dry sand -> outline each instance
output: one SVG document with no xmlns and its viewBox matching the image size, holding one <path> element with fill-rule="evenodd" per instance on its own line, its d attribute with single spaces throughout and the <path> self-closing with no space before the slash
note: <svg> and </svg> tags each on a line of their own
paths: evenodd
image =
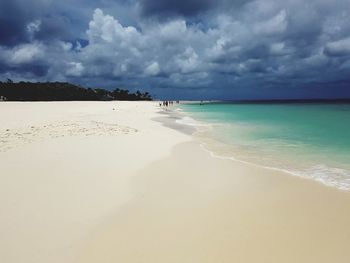
<svg viewBox="0 0 350 263">
<path fill-rule="evenodd" d="M 232 161 L 213 158 L 199 146 L 198 142 L 190 136 L 167 127 L 154 120 L 162 116 L 155 102 L 79 102 L 31 103 L 0 103 L 0 261 L 5 263 L 106 262 L 178 263 L 261 262 L 272 263 L 295 262 L 350 262 L 350 194 L 307 180 L 285 174 Z"/>
</svg>

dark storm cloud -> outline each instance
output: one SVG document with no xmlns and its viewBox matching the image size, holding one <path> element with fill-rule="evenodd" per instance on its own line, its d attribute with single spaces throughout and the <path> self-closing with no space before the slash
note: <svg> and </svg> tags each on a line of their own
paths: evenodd
<svg viewBox="0 0 350 263">
<path fill-rule="evenodd" d="M 27 9 L 26 11 L 26 6 L 22 5 L 19 1 L 13 0 L 15 1 L 8 1 L 0 1 L 0 45 L 8 45 L 6 46 L 14 45 L 27 39 L 26 30 L 26 24 L 32 19 L 33 15 L 29 14 Z"/>
<path fill-rule="evenodd" d="M 8 1 L 0 0 L 0 78 L 12 77 L 17 79 L 73 81 L 88 86 L 113 87 L 119 85 L 136 89 L 141 87 L 152 88 L 160 95 L 181 94 L 216 97 L 247 97 L 310 96 L 314 93 L 318 96 L 345 96 L 349 91 L 347 74 L 350 70 L 350 18 L 347 13 L 350 8 L 349 0 L 337 0 L 333 2 L 325 0 L 314 0 L 306 2 L 301 0 L 266 0 L 262 1 L 194 0 L 181 1 L 169 0 L 160 1 L 152 0 L 77 0 L 73 3 L 68 0 L 20 0 Z"/>
<path fill-rule="evenodd" d="M 31 75 L 35 77 L 43 77 L 47 75 L 49 69 L 49 65 L 44 62 L 43 62 L 37 61 L 39 62 L 25 63 L 18 66 L 14 65 L 10 65 L 0 62 L 0 73 L 5 73 L 9 71 L 10 70 L 13 74 L 18 75 L 16 74 L 23 75 L 27 75 L 27 74 Z"/>
<path fill-rule="evenodd" d="M 55 14 L 50 14 L 50 8 L 48 1 L 38 0 L 31 0 L 27 1 L 23 0 L 13 0 L 9 1 L 0 1 L 0 45 L 10 46 L 14 46 L 21 43 L 28 42 L 36 38 L 43 40 L 57 38 L 61 38 L 67 36 L 67 32 L 69 32 L 70 24 L 65 22 L 69 18 L 60 17 Z M 31 23 L 39 23 L 40 30 L 31 32 L 29 27 Z"/>
<path fill-rule="evenodd" d="M 141 8 L 141 12 L 143 16 L 151 16 L 161 18 L 165 18 L 169 16 L 182 16 L 189 17 L 196 16 L 207 11 L 225 8 L 226 10 L 228 9 L 240 7 L 246 3 L 250 2 L 250 0 L 189 0 L 185 1 L 173 0 L 165 0 L 161 1 L 155 0 L 140 0 L 139 3 Z"/>
<path fill-rule="evenodd" d="M 140 2 L 143 14 L 146 15 L 164 16 L 167 15 L 180 15 L 189 16 L 196 15 L 201 12 L 202 12 L 214 7 L 216 2 L 212 0 L 190 0 L 186 1 L 168 0 L 161 1 L 155 0 L 141 0 Z"/>
<path fill-rule="evenodd" d="M 87 24 L 94 9 L 93 7 L 88 8 L 85 4 L 90 2 L 77 1 L 78 7 L 72 9 L 72 3 L 67 0 L 56 1 L 50 0 L 0 0 L 0 45 L 7 46 L 14 46 L 23 43 L 27 43 L 36 39 L 46 41 L 57 39 L 62 39 L 66 40 L 78 37 L 82 37 Z M 38 29 L 30 32 L 30 26 L 37 23 Z M 87 16 L 86 9 L 90 9 Z"/>
<path fill-rule="evenodd" d="M 48 65 L 44 63 L 43 64 L 37 63 L 39 64 L 32 63 L 34 64 L 24 64 L 19 67 L 16 67 L 12 68 L 13 71 L 19 74 L 27 73 L 31 73 L 35 76 L 38 77 L 42 77 L 47 75 L 48 71 Z"/>
<path fill-rule="evenodd" d="M 40 21 L 40 30 L 34 34 L 36 39 L 44 40 L 61 39 L 66 40 L 74 38 L 74 35 L 72 31 L 68 29 L 71 25 L 71 21 L 68 17 L 60 16 L 50 16 L 48 17 L 43 17 Z"/>
</svg>

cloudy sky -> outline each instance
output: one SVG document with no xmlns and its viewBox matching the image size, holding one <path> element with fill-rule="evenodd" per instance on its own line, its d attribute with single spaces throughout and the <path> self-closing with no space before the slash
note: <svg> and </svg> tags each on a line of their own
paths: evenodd
<svg viewBox="0 0 350 263">
<path fill-rule="evenodd" d="M 350 98 L 350 0 L 259 0 L 112 0 L 0 0 L 0 80 L 57 81 L 66 81 L 89 87 L 115 88 L 122 87 L 149 91 L 157 97 L 232 99 L 277 98 Z"/>
</svg>

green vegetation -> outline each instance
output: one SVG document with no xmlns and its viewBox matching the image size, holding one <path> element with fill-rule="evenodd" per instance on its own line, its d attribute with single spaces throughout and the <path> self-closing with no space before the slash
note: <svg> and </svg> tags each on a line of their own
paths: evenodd
<svg viewBox="0 0 350 263">
<path fill-rule="evenodd" d="M 0 82 L 0 95 L 10 101 L 95 101 L 118 100 L 123 100 L 134 101 L 145 100 L 149 101 L 153 99 L 148 92 L 142 93 L 138 91 L 131 93 L 127 90 L 117 88 L 113 91 L 109 91 L 104 89 L 98 89 L 84 88 L 73 84 L 62 82 L 49 82 L 41 83 L 21 82 L 15 83 L 8 78 L 7 82 Z"/>
</svg>

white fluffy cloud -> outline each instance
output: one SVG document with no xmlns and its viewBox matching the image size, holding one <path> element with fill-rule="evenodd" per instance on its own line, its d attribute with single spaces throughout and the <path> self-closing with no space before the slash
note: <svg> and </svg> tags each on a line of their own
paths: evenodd
<svg viewBox="0 0 350 263">
<path fill-rule="evenodd" d="M 84 66 L 79 62 L 69 62 L 67 66 L 67 68 L 66 75 L 69 76 L 77 77 L 82 76 L 84 70 Z"/>
<path fill-rule="evenodd" d="M 45 50 L 44 52 L 45 47 L 42 44 L 38 43 L 33 43 L 29 44 L 26 44 L 17 46 L 17 47 L 12 50 L 11 62 L 15 64 L 25 64 L 40 59 L 42 59 L 44 55 Z"/>
<path fill-rule="evenodd" d="M 350 55 L 350 37 L 347 38 L 334 41 L 327 44 L 325 49 L 327 54 L 331 55 L 332 56 L 343 56 Z"/>
<path fill-rule="evenodd" d="M 287 16 L 286 12 L 283 8 L 279 13 L 265 21 L 261 21 L 255 24 L 254 27 L 254 31 L 258 34 L 269 35 L 280 34 L 284 32 L 286 30 L 287 26 L 287 19 L 286 21 Z"/>
<path fill-rule="evenodd" d="M 40 31 L 41 21 L 39 20 L 35 20 L 33 21 L 29 23 L 28 23 L 26 28 L 28 33 L 30 37 L 31 38 L 32 38 L 34 34 Z"/>
<path fill-rule="evenodd" d="M 160 70 L 159 64 L 157 62 L 153 62 L 145 68 L 144 72 L 146 76 L 155 76 L 159 74 Z"/>
</svg>

